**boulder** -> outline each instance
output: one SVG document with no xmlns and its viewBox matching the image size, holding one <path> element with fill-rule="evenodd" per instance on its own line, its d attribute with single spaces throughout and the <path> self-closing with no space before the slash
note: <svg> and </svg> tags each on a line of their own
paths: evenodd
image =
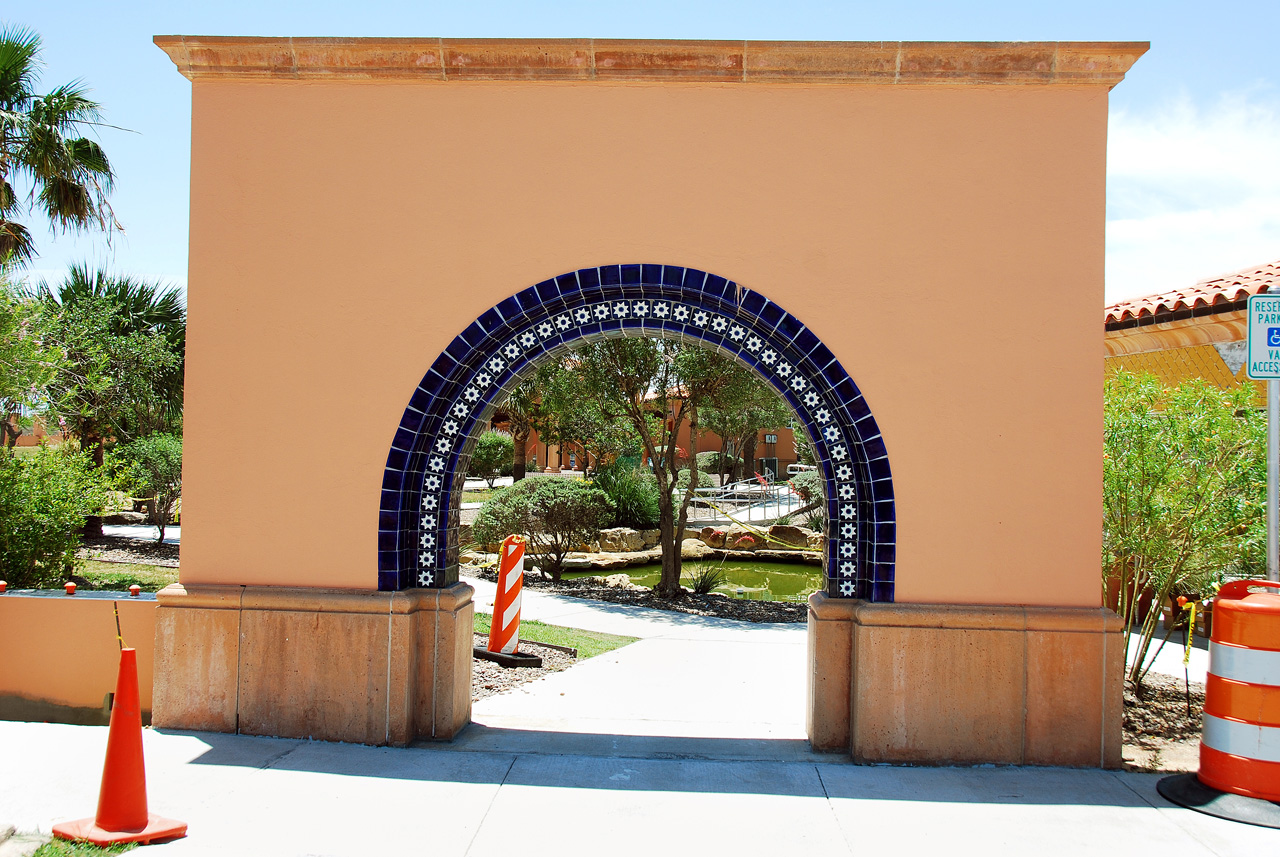
<svg viewBox="0 0 1280 857">
<path fill-rule="evenodd" d="M 743 527 L 733 526 L 726 529 L 724 539 L 724 546 L 727 550 L 740 551 L 753 551 L 768 545 L 767 541 L 763 536 Z"/>
<path fill-rule="evenodd" d="M 657 546 L 660 538 L 660 530 L 656 529 L 640 530 L 639 532 L 643 545 L 646 550 Z"/>
<path fill-rule="evenodd" d="M 712 548 L 723 548 L 725 541 L 725 531 L 709 526 L 702 529 L 699 534 L 699 538 L 703 543 Z"/>
<path fill-rule="evenodd" d="M 819 551 L 823 549 L 823 543 L 824 539 L 821 533 L 811 535 L 808 537 L 806 546 L 808 550 L 815 550 Z"/>
<path fill-rule="evenodd" d="M 622 527 L 599 530 L 599 550 L 606 552 L 630 552 L 642 550 L 645 546 L 643 538 L 640 533 L 633 529 Z"/>
<path fill-rule="evenodd" d="M 775 524 L 768 529 L 768 534 L 771 540 L 770 545 L 772 549 L 780 549 L 783 545 L 796 548 L 804 548 L 808 547 L 809 532 L 802 528 L 789 525 Z"/>
<path fill-rule="evenodd" d="M 139 525 L 147 523 L 147 518 L 145 513 L 128 511 L 121 511 L 115 513 L 102 516 L 102 523 L 109 525 Z"/>
<path fill-rule="evenodd" d="M 707 545 L 699 538 L 688 538 L 682 541 L 681 550 L 682 559 L 699 559 L 714 555 L 715 551 Z"/>
</svg>

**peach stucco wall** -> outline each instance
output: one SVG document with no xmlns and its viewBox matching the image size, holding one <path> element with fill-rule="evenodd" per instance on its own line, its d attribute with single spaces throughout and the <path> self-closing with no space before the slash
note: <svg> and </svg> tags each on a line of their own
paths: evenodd
<svg viewBox="0 0 1280 857">
<path fill-rule="evenodd" d="M 5 653 L 0 664 L 0 710 L 7 710 L 21 700 L 38 703 L 41 716 L 59 717 L 51 708 L 83 710 L 103 709 L 105 695 L 115 691 L 119 666 L 119 654 L 113 601 L 108 598 L 77 596 L 38 597 L 11 592 L 0 596 L 0 651 Z M 143 712 L 151 711 L 154 640 L 157 604 L 154 598 L 134 599 L 122 594 L 118 602 L 121 635 L 125 644 L 137 650 L 140 701 Z M 19 705 L 18 716 L 24 716 Z"/>
<path fill-rule="evenodd" d="M 864 393 L 887 442 L 898 503 L 898 602 L 1099 605 L 1101 403 L 1098 308 L 1102 304 L 1106 88 L 1102 86 L 932 86 L 390 81 L 263 81 L 199 79 L 194 84 L 183 582 L 375 588 L 379 486 L 392 437 L 414 386 L 443 347 L 483 310 L 530 284 L 580 267 L 619 262 L 667 263 L 708 270 L 766 295 L 809 326 L 838 357 Z M 236 432 L 247 413 L 270 434 Z"/>
</svg>

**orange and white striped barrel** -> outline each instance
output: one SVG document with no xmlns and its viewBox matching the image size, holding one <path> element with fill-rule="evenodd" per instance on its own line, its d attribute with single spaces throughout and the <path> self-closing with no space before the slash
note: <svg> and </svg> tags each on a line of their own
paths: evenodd
<svg viewBox="0 0 1280 857">
<path fill-rule="evenodd" d="M 1271 801 L 1280 801 L 1280 593 L 1250 593 L 1249 588 L 1270 587 L 1280 591 L 1280 583 L 1265 581 L 1234 581 L 1223 586 L 1214 602 L 1204 721 L 1200 753 L 1199 781 L 1218 790 Z"/>
<path fill-rule="evenodd" d="M 526 540 L 523 536 L 514 535 L 506 538 L 501 547 L 499 562 L 498 585 L 487 648 L 491 652 L 514 654 L 518 647 L 522 581 Z"/>
</svg>

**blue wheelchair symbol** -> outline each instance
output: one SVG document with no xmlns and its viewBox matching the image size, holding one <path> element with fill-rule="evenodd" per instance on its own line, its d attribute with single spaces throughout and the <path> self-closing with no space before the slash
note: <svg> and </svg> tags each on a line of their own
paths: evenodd
<svg viewBox="0 0 1280 857">
<path fill-rule="evenodd" d="M 1275 348 L 1280 348 L 1280 327 L 1269 327 L 1267 330 L 1267 341 L 1268 347 Z"/>
</svg>

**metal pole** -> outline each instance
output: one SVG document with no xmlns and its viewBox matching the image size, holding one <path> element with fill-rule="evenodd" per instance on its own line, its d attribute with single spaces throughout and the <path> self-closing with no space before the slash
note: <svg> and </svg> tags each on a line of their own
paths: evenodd
<svg viewBox="0 0 1280 857">
<path fill-rule="evenodd" d="M 1267 569 L 1268 579 L 1272 581 L 1280 581 L 1280 557 L 1277 552 L 1278 548 L 1278 532 L 1280 532 L 1280 484 L 1280 380 L 1268 380 L 1267 385 L 1268 425 L 1267 452 Z"/>
</svg>

